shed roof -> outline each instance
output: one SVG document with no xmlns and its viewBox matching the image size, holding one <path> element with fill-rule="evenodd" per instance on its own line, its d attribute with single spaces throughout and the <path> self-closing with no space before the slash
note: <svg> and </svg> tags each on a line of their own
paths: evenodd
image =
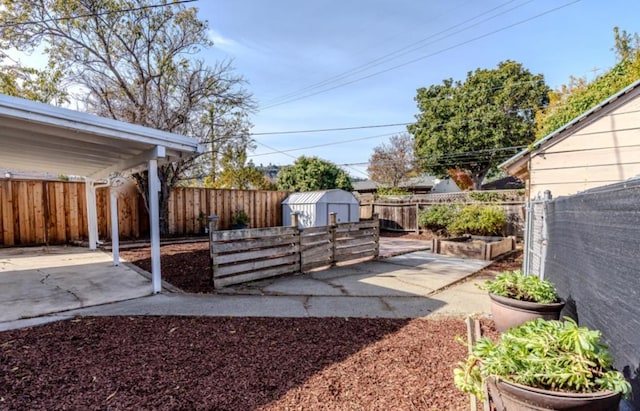
<svg viewBox="0 0 640 411">
<path fill-rule="evenodd" d="M 174 159 L 198 152 L 198 144 L 194 139 L 179 135 L 45 104 L 0 94 L 0 167 L 28 171 L 36 171 L 84 176 L 97 179 L 106 177 L 114 171 L 122 171 L 139 166 L 152 157 Z"/>
<path fill-rule="evenodd" d="M 328 190 L 305 192 L 298 192 L 290 194 L 281 204 L 311 204 L 325 202 L 330 202 L 353 203 L 358 204 L 358 200 L 354 197 L 352 193 L 339 189 L 331 189 L 333 190 Z"/>
</svg>

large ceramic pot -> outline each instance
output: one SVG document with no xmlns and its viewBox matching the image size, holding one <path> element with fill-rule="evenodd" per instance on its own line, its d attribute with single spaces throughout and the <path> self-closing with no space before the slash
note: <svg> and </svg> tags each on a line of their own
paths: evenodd
<svg viewBox="0 0 640 411">
<path fill-rule="evenodd" d="M 496 328 L 499 332 L 503 332 L 510 328 L 538 318 L 542 318 L 546 320 L 559 320 L 560 312 L 564 306 L 564 302 L 545 304 L 523 301 L 504 297 L 489 293 L 491 301 L 491 309 Z"/>
<path fill-rule="evenodd" d="M 528 411 L 532 410 L 541 411 L 553 410 L 564 411 L 572 410 L 591 411 L 614 411 L 618 409 L 622 394 L 608 391 L 601 391 L 593 393 L 580 393 L 560 392 L 544 390 L 499 380 L 489 379 L 487 383 L 490 397 L 496 411 Z"/>
</svg>

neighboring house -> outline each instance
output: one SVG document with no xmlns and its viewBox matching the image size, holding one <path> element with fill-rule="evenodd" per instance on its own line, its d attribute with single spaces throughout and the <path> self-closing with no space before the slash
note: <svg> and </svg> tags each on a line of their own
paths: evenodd
<svg viewBox="0 0 640 411">
<path fill-rule="evenodd" d="M 528 198 L 533 198 L 539 193 L 550 190 L 553 196 L 569 195 L 592 188 L 626 180 L 640 175 L 640 80 L 639 80 L 535 143 L 533 147 L 519 153 L 499 166 L 512 175 L 525 181 Z"/>
<path fill-rule="evenodd" d="M 517 178 L 512 176 L 501 178 L 481 185 L 481 190 L 507 190 L 522 189 L 526 187 L 523 181 Z"/>
<path fill-rule="evenodd" d="M 399 184 L 399 188 L 400 188 L 414 194 L 444 193 L 461 191 L 452 180 L 448 178 L 442 180 L 430 175 L 424 174 L 425 175 L 411 178 Z M 353 184 L 353 191 L 359 195 L 366 194 L 373 194 L 377 192 L 378 188 L 383 186 L 383 185 L 372 180 L 354 181 Z"/>
<path fill-rule="evenodd" d="M 431 193 L 445 193 L 460 192 L 460 189 L 454 181 L 450 178 L 446 178 L 441 180 L 436 179 L 435 184 L 430 192 Z"/>
<path fill-rule="evenodd" d="M 352 182 L 353 191 L 358 194 L 372 194 L 376 192 L 380 184 L 372 180 L 363 180 L 361 181 L 356 181 Z"/>
</svg>

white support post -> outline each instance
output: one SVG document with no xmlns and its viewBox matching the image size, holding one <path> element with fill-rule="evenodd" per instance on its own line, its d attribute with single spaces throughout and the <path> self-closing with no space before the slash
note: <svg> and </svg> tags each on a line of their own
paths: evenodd
<svg viewBox="0 0 640 411">
<path fill-rule="evenodd" d="M 116 189 L 112 186 L 110 189 L 110 197 L 111 219 L 111 232 L 112 248 L 113 262 L 114 266 L 119 266 L 119 235 L 118 212 L 118 204 L 117 206 L 118 193 Z"/>
<path fill-rule="evenodd" d="M 94 185 L 94 181 L 90 179 L 85 179 L 86 206 L 87 216 L 88 231 L 89 243 L 89 250 L 96 250 L 97 246 L 98 238 L 97 217 L 96 202 L 96 194 Z"/>
<path fill-rule="evenodd" d="M 153 292 L 157 293 L 161 292 L 160 250 L 160 238 L 159 215 L 159 198 L 160 184 L 158 179 L 157 160 L 153 159 L 148 161 L 148 178 L 149 196 L 148 200 L 149 204 L 150 218 L 151 250 L 151 265 Z"/>
</svg>

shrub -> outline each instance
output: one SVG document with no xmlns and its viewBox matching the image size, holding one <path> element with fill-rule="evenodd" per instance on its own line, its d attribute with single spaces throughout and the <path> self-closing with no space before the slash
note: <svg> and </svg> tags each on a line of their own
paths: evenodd
<svg viewBox="0 0 640 411">
<path fill-rule="evenodd" d="M 418 217 L 418 223 L 421 227 L 425 227 L 435 232 L 446 230 L 455 217 L 460 208 L 460 206 L 456 204 L 436 204 L 421 212 Z"/>
<path fill-rule="evenodd" d="M 388 196 L 396 195 L 400 196 L 401 195 L 411 195 L 411 192 L 410 192 L 399 187 L 379 187 L 377 190 L 377 194 L 381 196 L 389 195 Z"/>
<path fill-rule="evenodd" d="M 451 223 L 447 225 L 447 231 L 457 235 L 463 234 L 484 235 L 488 236 L 493 235 L 501 235 L 506 221 L 506 213 L 503 208 L 496 206 L 489 206 L 481 204 L 471 204 L 464 207 L 456 214 Z"/>
</svg>

